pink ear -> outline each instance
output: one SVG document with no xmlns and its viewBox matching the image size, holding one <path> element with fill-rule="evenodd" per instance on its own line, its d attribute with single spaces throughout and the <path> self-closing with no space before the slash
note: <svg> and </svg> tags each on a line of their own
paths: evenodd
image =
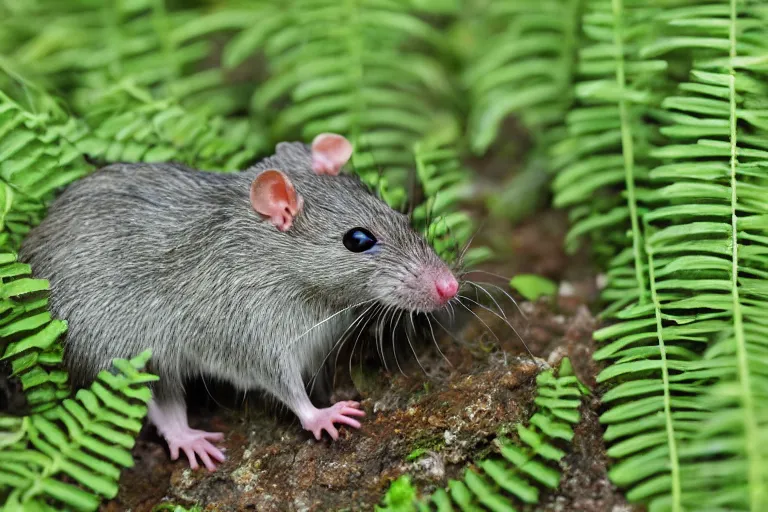
<svg viewBox="0 0 768 512">
<path fill-rule="evenodd" d="M 313 170 L 318 174 L 338 175 L 341 169 L 351 157 L 353 149 L 351 143 L 344 137 L 338 134 L 324 133 L 315 137 L 312 143 L 312 162 Z"/>
<path fill-rule="evenodd" d="M 277 170 L 266 170 L 258 175 L 251 184 L 250 195 L 251 204 L 254 210 L 263 216 L 269 218 L 273 225 L 281 231 L 286 231 L 291 227 L 293 220 L 303 206 L 303 200 L 296 192 L 294 186 L 285 174 Z"/>
</svg>

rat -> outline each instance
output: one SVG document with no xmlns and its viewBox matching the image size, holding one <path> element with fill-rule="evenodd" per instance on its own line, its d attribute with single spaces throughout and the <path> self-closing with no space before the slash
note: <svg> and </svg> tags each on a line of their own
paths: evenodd
<svg viewBox="0 0 768 512">
<path fill-rule="evenodd" d="M 318 441 L 324 431 L 336 441 L 340 424 L 359 429 L 364 412 L 357 401 L 340 401 L 324 409 L 313 406 L 304 379 L 320 366 L 362 308 L 378 307 L 417 313 L 438 311 L 457 296 L 459 284 L 453 271 L 411 225 L 407 216 L 389 207 L 354 174 L 340 171 L 352 156 L 352 144 L 340 134 L 323 133 L 311 142 L 280 142 L 274 154 L 241 172 L 221 173 L 196 170 L 174 163 L 109 165 L 68 186 L 50 205 L 46 218 L 24 239 L 19 258 L 30 264 L 36 276 L 50 280 L 50 310 L 68 321 L 64 359 L 74 384 L 86 385 L 115 358 L 129 358 L 149 347 L 153 353 L 149 369 L 161 378 L 153 386 L 147 417 L 166 441 L 173 461 L 183 452 L 194 470 L 202 463 L 211 472 L 226 457 L 216 444 L 224 434 L 193 429 L 188 426 L 184 389 L 185 380 L 203 375 L 227 381 L 242 390 L 260 389 L 289 408 Z"/>
</svg>

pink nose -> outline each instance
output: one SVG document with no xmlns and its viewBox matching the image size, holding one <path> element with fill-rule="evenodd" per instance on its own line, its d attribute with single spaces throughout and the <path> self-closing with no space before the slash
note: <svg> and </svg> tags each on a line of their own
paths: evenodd
<svg viewBox="0 0 768 512">
<path fill-rule="evenodd" d="M 446 301 L 450 300 L 456 295 L 459 286 L 457 281 L 452 275 L 448 274 L 449 275 L 438 277 L 435 281 L 435 286 L 438 294 L 441 300 Z"/>
</svg>

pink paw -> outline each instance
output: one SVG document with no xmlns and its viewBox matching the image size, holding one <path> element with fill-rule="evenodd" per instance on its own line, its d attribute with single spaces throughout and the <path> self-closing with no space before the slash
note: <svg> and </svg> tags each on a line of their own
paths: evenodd
<svg viewBox="0 0 768 512">
<path fill-rule="evenodd" d="M 191 469 L 196 470 L 199 466 L 197 460 L 198 457 L 205 467 L 210 471 L 214 471 L 216 466 L 212 459 L 214 459 L 218 462 L 223 462 L 225 457 L 221 450 L 212 444 L 211 441 L 221 441 L 224 436 L 222 433 L 212 433 L 188 428 L 185 430 L 173 433 L 172 435 L 166 436 L 166 440 L 169 446 L 172 460 L 178 460 L 180 448 L 185 453 L 189 461 Z"/>
<path fill-rule="evenodd" d="M 315 409 L 306 419 L 302 420 L 302 424 L 303 428 L 312 432 L 317 440 L 320 440 L 323 429 L 335 440 L 338 439 L 338 431 L 333 423 L 345 424 L 354 428 L 360 428 L 360 422 L 351 417 L 354 416 L 361 417 L 365 416 L 365 412 L 359 409 L 360 405 L 358 402 L 350 401 L 343 401 L 337 403 L 330 407 L 322 409 Z"/>
</svg>

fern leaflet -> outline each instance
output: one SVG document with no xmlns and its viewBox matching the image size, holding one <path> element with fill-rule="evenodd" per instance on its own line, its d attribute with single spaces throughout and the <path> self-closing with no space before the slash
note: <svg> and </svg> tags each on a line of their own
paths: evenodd
<svg viewBox="0 0 768 512">
<path fill-rule="evenodd" d="M 53 501 L 75 510 L 96 510 L 103 496 L 111 498 L 116 495 L 120 468 L 133 466 L 131 451 L 135 436 L 141 428 L 151 394 L 146 384 L 157 377 L 141 372 L 150 355 L 148 351 L 130 361 L 114 360 L 114 372 L 103 370 L 90 388 L 80 390 L 74 399 L 67 399 L 52 409 L 15 420 L 16 434 L 0 453 L 0 490 L 11 488 L 3 508 L 8 511 L 37 510 L 54 510 L 46 503 Z M 84 488 L 62 481 L 64 475 L 78 481 Z"/>
</svg>

